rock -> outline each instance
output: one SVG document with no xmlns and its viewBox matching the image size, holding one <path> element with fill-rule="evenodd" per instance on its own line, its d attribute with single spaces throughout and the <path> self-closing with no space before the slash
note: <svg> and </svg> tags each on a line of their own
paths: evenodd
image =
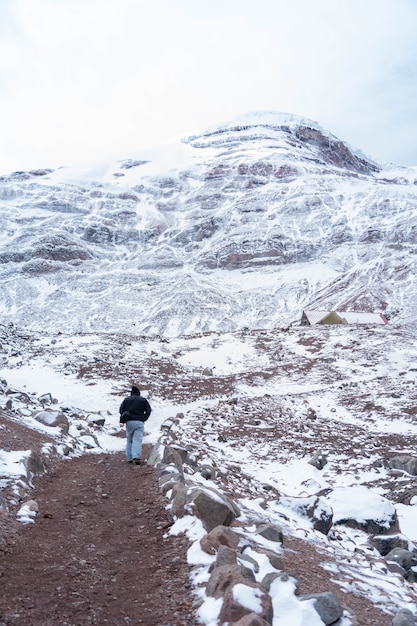
<svg viewBox="0 0 417 626">
<path fill-rule="evenodd" d="M 101 417 L 90 417 L 88 421 L 89 421 L 89 423 L 99 427 L 103 427 L 105 423 L 105 418 Z"/>
<path fill-rule="evenodd" d="M 155 466 L 162 462 L 163 453 L 164 449 L 164 445 L 160 442 L 158 441 L 153 447 L 149 454 L 147 458 L 147 463 L 152 466 Z"/>
<path fill-rule="evenodd" d="M 274 581 L 278 579 L 283 582 L 287 582 L 289 580 L 289 576 L 284 572 L 271 572 L 266 574 L 262 580 L 260 584 L 265 590 L 269 592 L 270 588 Z M 297 580 L 293 578 L 291 579 L 294 581 L 295 587 L 297 590 L 298 584 Z"/>
<path fill-rule="evenodd" d="M 406 609 L 401 609 L 394 618 L 392 622 L 392 626 L 415 626 L 416 623 L 414 619 L 413 615 L 410 610 Z"/>
<path fill-rule="evenodd" d="M 18 512 L 17 513 L 17 517 L 20 521 L 25 522 L 33 522 L 32 518 L 36 516 L 39 512 L 39 506 L 35 500 L 29 500 L 22 504 Z"/>
<path fill-rule="evenodd" d="M 278 525 L 266 523 L 260 523 L 257 528 L 257 534 L 259 534 L 266 539 L 273 542 L 283 543 L 283 535 L 281 527 Z"/>
<path fill-rule="evenodd" d="M 270 550 L 260 550 L 261 553 L 266 555 L 270 562 L 272 566 L 276 569 L 281 571 L 285 569 L 284 565 L 284 561 L 282 556 Z"/>
<path fill-rule="evenodd" d="M 336 595 L 332 592 L 325 592 L 321 593 L 299 596 L 300 601 L 310 600 L 314 600 L 314 608 L 326 626 L 333 624 L 343 616 L 343 609 Z"/>
<path fill-rule="evenodd" d="M 32 476 L 36 475 L 40 475 L 45 474 L 46 470 L 41 458 L 37 454 L 32 451 L 28 458 L 25 460 L 25 464 L 27 475 L 28 480 L 31 480 Z"/>
<path fill-rule="evenodd" d="M 382 556 L 386 556 L 389 552 L 395 548 L 409 549 L 410 541 L 403 535 L 397 533 L 392 535 L 377 535 L 370 538 L 370 543 Z"/>
<path fill-rule="evenodd" d="M 226 526 L 220 525 L 212 530 L 200 540 L 200 546 L 205 553 L 210 554 L 215 554 L 221 545 L 223 545 L 236 550 L 239 544 L 240 538 L 233 530 Z"/>
<path fill-rule="evenodd" d="M 173 517 L 181 518 L 186 515 L 187 494 L 188 490 L 185 486 L 177 482 L 172 487 L 172 497 L 171 508 L 170 510 Z"/>
<path fill-rule="evenodd" d="M 183 464 L 187 459 L 188 455 L 188 450 L 178 445 L 171 445 L 171 448 L 175 450 L 180 456 L 182 460 Z"/>
<path fill-rule="evenodd" d="M 272 624 L 273 615 L 272 598 L 264 589 L 257 585 L 245 583 L 238 583 L 228 588 L 225 593 L 223 602 L 219 617 L 219 624 L 232 624 L 250 614 L 254 613 L 260 617 L 263 621 L 270 625 Z"/>
<path fill-rule="evenodd" d="M 333 510 L 324 500 L 316 496 L 312 496 L 303 498 L 285 496 L 278 500 L 279 504 L 296 511 L 300 515 L 310 518 L 313 523 L 313 528 L 326 535 L 328 534 L 333 522 Z"/>
<path fill-rule="evenodd" d="M 327 463 L 327 458 L 321 453 L 317 453 L 307 462 L 311 465 L 315 467 L 319 470 L 323 469 Z"/>
<path fill-rule="evenodd" d="M 223 597 L 228 588 L 238 583 L 244 583 L 249 581 L 255 583 L 255 577 L 252 570 L 235 564 L 236 565 L 224 565 L 213 569 L 206 587 L 206 594 L 211 597 L 218 598 Z"/>
<path fill-rule="evenodd" d="M 338 487 L 330 491 L 325 497 L 326 502 L 333 508 L 333 524 L 342 524 L 352 528 L 356 528 L 374 535 L 392 534 L 399 531 L 399 523 L 395 507 L 387 498 L 363 486 L 354 486 L 350 487 Z"/>
<path fill-rule="evenodd" d="M 220 567 L 226 565 L 235 565 L 237 562 L 237 558 L 236 551 L 229 547 L 224 545 L 220 545 L 218 550 L 214 567 Z"/>
<path fill-rule="evenodd" d="M 78 438 L 78 440 L 88 449 L 101 448 L 101 447 L 96 436 L 91 433 L 84 431 L 83 430 Z"/>
<path fill-rule="evenodd" d="M 162 492 L 165 496 L 169 491 L 173 492 L 171 500 L 174 496 L 178 492 L 174 491 L 177 485 L 185 485 L 185 479 L 182 473 L 178 473 L 176 474 L 164 475 L 159 481 L 159 485 Z"/>
<path fill-rule="evenodd" d="M 394 548 L 387 554 L 385 558 L 387 562 L 394 562 L 396 563 L 407 572 L 413 567 L 417 566 L 417 555 L 411 553 L 409 550 L 401 548 Z"/>
<path fill-rule="evenodd" d="M 417 501 L 417 487 L 411 487 L 405 490 L 401 489 L 395 495 L 395 503 L 410 505 L 415 497 Z"/>
<path fill-rule="evenodd" d="M 261 617 L 255 613 L 251 613 L 246 615 L 236 622 L 233 623 L 233 626 L 269 626 L 270 623 L 266 621 Z"/>
<path fill-rule="evenodd" d="M 163 457 L 163 463 L 168 464 L 172 464 L 181 469 L 183 464 L 183 460 L 178 450 L 170 446 L 166 446 L 164 450 Z"/>
<path fill-rule="evenodd" d="M 199 467 L 199 472 L 201 476 L 207 480 L 213 480 L 215 477 L 215 471 L 213 467 L 209 465 L 204 465 Z"/>
<path fill-rule="evenodd" d="M 221 525 L 228 526 L 241 514 L 236 505 L 230 499 L 213 489 L 198 487 L 189 491 L 187 495 L 187 500 L 192 506 L 196 515 L 202 522 L 207 531 L 211 531 L 217 526 Z"/>
<path fill-rule="evenodd" d="M 386 564 L 387 570 L 393 573 L 398 574 L 404 578 L 406 577 L 407 573 L 399 564 L 394 561 L 387 561 Z"/>
<path fill-rule="evenodd" d="M 68 419 L 62 412 L 58 411 L 54 411 L 49 409 L 46 409 L 34 415 L 35 420 L 48 426 L 53 427 L 60 427 L 64 434 L 68 434 L 69 428 L 69 424 Z"/>
<path fill-rule="evenodd" d="M 185 480 L 181 468 L 180 468 L 174 464 L 164 465 L 166 464 L 161 464 L 158 469 L 158 483 L 160 487 L 164 487 L 165 494 L 167 490 L 165 487 L 166 484 L 171 485 L 174 483 L 180 483 L 184 484 Z"/>
<path fill-rule="evenodd" d="M 39 402 L 43 405 L 45 405 L 52 404 L 53 398 L 52 400 L 52 396 L 50 393 L 46 393 L 38 397 Z"/>
<path fill-rule="evenodd" d="M 259 571 L 259 564 L 256 560 L 256 559 L 248 555 L 244 552 L 237 554 L 237 560 L 238 564 L 242 565 L 245 567 L 247 566 L 251 568 L 254 572 L 254 573 L 258 573 Z"/>
<path fill-rule="evenodd" d="M 414 476 L 417 476 L 417 458 L 409 455 L 401 455 L 390 459 L 390 468 L 401 470 L 406 472 Z"/>
</svg>

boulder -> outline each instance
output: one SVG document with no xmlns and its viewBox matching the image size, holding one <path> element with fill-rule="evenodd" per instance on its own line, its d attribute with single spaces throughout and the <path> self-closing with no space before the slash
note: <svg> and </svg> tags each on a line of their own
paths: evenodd
<svg viewBox="0 0 417 626">
<path fill-rule="evenodd" d="M 284 570 L 284 561 L 282 555 L 277 554 L 277 553 L 270 550 L 259 550 L 261 553 L 266 555 L 269 560 L 271 564 L 275 569 L 280 571 Z"/>
<path fill-rule="evenodd" d="M 236 551 L 229 547 L 224 545 L 220 545 L 217 553 L 216 560 L 213 567 L 220 567 L 226 565 L 235 565 L 237 562 L 237 556 Z"/>
<path fill-rule="evenodd" d="M 192 507 L 196 516 L 201 520 L 205 529 L 209 532 L 219 525 L 230 526 L 233 521 L 241 514 L 236 505 L 228 498 L 219 492 L 213 489 L 197 487 L 190 489 L 187 495 L 187 501 Z"/>
<path fill-rule="evenodd" d="M 410 610 L 406 609 L 402 609 L 397 613 L 392 622 L 392 626 L 415 626 L 416 623 L 414 619 L 413 615 Z"/>
<path fill-rule="evenodd" d="M 403 535 L 398 533 L 391 535 L 378 535 L 371 537 L 370 544 L 382 555 L 380 556 L 385 556 L 391 551 L 395 548 L 409 549 L 410 544 L 410 540 Z"/>
<path fill-rule="evenodd" d="M 166 446 L 164 450 L 163 457 L 163 463 L 175 465 L 177 468 L 181 469 L 183 464 L 183 460 L 178 450 L 170 446 Z"/>
<path fill-rule="evenodd" d="M 45 405 L 52 404 L 53 400 L 52 395 L 48 392 L 38 397 L 38 399 L 42 405 Z"/>
<path fill-rule="evenodd" d="M 102 427 L 105 425 L 105 418 L 100 416 L 96 417 L 92 417 L 90 416 L 88 420 L 89 424 L 92 424 L 96 426 L 101 428 Z"/>
<path fill-rule="evenodd" d="M 390 468 L 397 469 L 406 472 L 411 475 L 417 476 L 417 458 L 409 455 L 399 455 L 390 459 Z"/>
<path fill-rule="evenodd" d="M 401 548 L 393 548 L 386 556 L 386 561 L 392 561 L 397 562 L 400 566 L 407 570 L 416 565 L 417 565 L 417 559 L 416 555 L 413 555 L 409 550 Z"/>
<path fill-rule="evenodd" d="M 37 413 L 33 416 L 35 420 L 45 425 L 52 427 L 60 427 L 64 434 L 67 434 L 69 430 L 69 422 L 67 418 L 63 412 L 46 409 Z"/>
<path fill-rule="evenodd" d="M 325 592 L 321 593 L 299 596 L 300 601 L 310 600 L 314 600 L 314 608 L 326 626 L 336 623 L 343 615 L 343 609 L 336 595 L 332 592 Z"/>
<path fill-rule="evenodd" d="M 279 525 L 267 523 L 260 523 L 257 528 L 257 533 L 266 539 L 270 541 L 279 543 L 283 544 L 283 535 L 281 527 Z"/>
<path fill-rule="evenodd" d="M 342 524 L 352 528 L 359 529 L 373 535 L 392 534 L 399 531 L 399 524 L 396 510 L 394 506 L 387 498 L 364 486 L 357 485 L 346 487 L 338 487 L 330 491 L 325 497 L 326 501 L 333 509 L 333 524 Z"/>
<path fill-rule="evenodd" d="M 238 583 L 245 583 L 250 582 L 254 584 L 256 583 L 255 577 L 252 570 L 236 564 L 232 565 L 225 565 L 214 568 L 207 583 L 206 590 L 207 596 L 217 598 L 223 597 L 227 589 Z"/>
<path fill-rule="evenodd" d="M 240 538 L 233 530 L 226 526 L 220 525 L 212 530 L 200 540 L 200 546 L 205 553 L 210 554 L 215 554 L 221 545 L 223 545 L 236 550 L 239 544 Z"/>
<path fill-rule="evenodd" d="M 237 563 L 245 567 L 250 567 L 254 572 L 255 573 L 259 573 L 259 564 L 256 559 L 250 556 L 244 552 L 240 552 L 242 553 L 237 554 Z"/>
<path fill-rule="evenodd" d="M 187 460 L 188 456 L 188 450 L 178 445 L 171 445 L 170 447 L 176 451 L 180 456 L 182 460 L 183 463 Z"/>
<path fill-rule="evenodd" d="M 333 522 L 333 510 L 324 500 L 316 496 L 305 497 L 304 498 L 283 496 L 278 501 L 280 504 L 297 512 L 298 514 L 308 518 L 313 522 L 313 528 L 326 535 L 328 534 Z"/>
<path fill-rule="evenodd" d="M 212 480 L 214 479 L 216 474 L 215 470 L 212 466 L 208 465 L 203 465 L 198 468 L 198 470 L 201 476 L 207 480 Z"/>
<path fill-rule="evenodd" d="M 321 453 L 316 453 L 308 462 L 308 463 L 316 468 L 316 469 L 321 470 L 324 468 L 327 463 L 327 459 L 325 455 Z"/>
<path fill-rule="evenodd" d="M 160 442 L 158 441 L 153 447 L 149 454 L 147 458 L 147 463 L 152 466 L 155 466 L 162 462 L 162 458 L 164 449 L 164 445 Z"/>
<path fill-rule="evenodd" d="M 170 511 L 173 517 L 182 518 L 187 514 L 186 508 L 187 500 L 187 494 L 188 490 L 185 486 L 178 482 L 173 485 L 171 483 L 172 491 L 172 496 L 171 507 Z"/>
<path fill-rule="evenodd" d="M 271 585 L 278 579 L 283 582 L 287 582 L 289 580 L 289 576 L 284 572 L 271 572 L 265 575 L 260 584 L 265 590 L 269 592 Z M 296 589 L 298 586 L 298 582 L 294 579 L 295 585 Z"/>
<path fill-rule="evenodd" d="M 87 449 L 101 448 L 101 447 L 95 435 L 86 431 L 82 431 L 79 436 L 78 439 L 85 447 Z"/>
<path fill-rule="evenodd" d="M 45 474 L 46 469 L 40 456 L 32 451 L 29 456 L 25 461 L 26 472 L 28 481 L 30 482 L 33 476 Z"/>
<path fill-rule="evenodd" d="M 270 625 L 272 624 L 273 614 L 272 598 L 266 591 L 256 584 L 250 584 L 246 583 L 238 583 L 228 588 L 225 593 L 221 610 L 219 616 L 219 624 L 232 624 L 255 612 L 263 621 Z"/>
</svg>

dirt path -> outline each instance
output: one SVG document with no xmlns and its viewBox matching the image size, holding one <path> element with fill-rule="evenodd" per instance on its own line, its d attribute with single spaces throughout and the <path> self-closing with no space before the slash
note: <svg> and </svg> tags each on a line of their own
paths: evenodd
<svg viewBox="0 0 417 626">
<path fill-rule="evenodd" d="M 186 559 L 187 541 L 184 537 L 163 537 L 172 523 L 166 510 L 166 500 L 159 492 L 154 469 L 146 465 L 136 466 L 125 463 L 123 453 L 100 455 L 89 455 L 60 463 L 43 477 L 36 480 L 36 488 L 31 495 L 38 503 L 40 511 L 35 524 L 20 525 L 16 544 L 0 558 L 0 625 L 51 626 L 83 626 L 89 624 L 164 626 L 190 626 L 194 624 L 188 567 Z"/>
</svg>

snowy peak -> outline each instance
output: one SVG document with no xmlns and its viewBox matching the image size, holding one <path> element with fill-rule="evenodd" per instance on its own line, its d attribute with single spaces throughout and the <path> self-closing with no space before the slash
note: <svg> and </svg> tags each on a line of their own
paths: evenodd
<svg viewBox="0 0 417 626">
<path fill-rule="evenodd" d="M 0 310 L 0 322 L 13 322 L 39 330 L 44 328 L 62 332 L 111 331 L 174 336 L 187 333 L 285 326 L 300 319 L 304 308 L 382 312 L 394 322 L 413 320 L 417 304 L 416 281 L 417 184 L 415 170 L 386 171 L 367 160 L 313 122 L 282 114 L 252 114 L 202 133 L 124 159 L 83 168 L 18 172 L 0 179 L 0 277 L 3 288 Z"/>
<path fill-rule="evenodd" d="M 227 150 L 231 150 L 238 145 L 257 145 L 266 144 L 269 149 L 276 149 L 291 154 L 296 153 L 295 158 L 302 158 L 317 164 L 334 166 L 360 173 L 370 173 L 379 171 L 380 167 L 375 163 L 355 153 L 344 143 L 335 136 L 323 129 L 317 122 L 290 114 L 274 112 L 254 112 L 254 113 L 239 117 L 229 123 L 215 127 L 199 135 L 193 135 L 183 140 L 198 148 L 209 147 L 222 147 Z"/>
</svg>

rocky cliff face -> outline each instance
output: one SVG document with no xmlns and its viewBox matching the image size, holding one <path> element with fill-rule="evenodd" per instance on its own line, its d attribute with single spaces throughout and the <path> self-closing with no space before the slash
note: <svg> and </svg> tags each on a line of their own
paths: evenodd
<svg viewBox="0 0 417 626">
<path fill-rule="evenodd" d="M 169 145 L 159 151 L 89 169 L 66 168 L 13 173 L 0 179 L 0 277 L 2 284 L 0 321 L 55 331 L 113 331 L 174 336 L 197 331 L 284 326 L 301 317 L 302 309 L 314 307 L 382 311 L 395 322 L 411 321 L 417 306 L 416 286 L 417 176 L 413 169 L 386 170 L 361 155 L 311 121 L 282 114 L 260 114 L 247 117 Z"/>
</svg>

